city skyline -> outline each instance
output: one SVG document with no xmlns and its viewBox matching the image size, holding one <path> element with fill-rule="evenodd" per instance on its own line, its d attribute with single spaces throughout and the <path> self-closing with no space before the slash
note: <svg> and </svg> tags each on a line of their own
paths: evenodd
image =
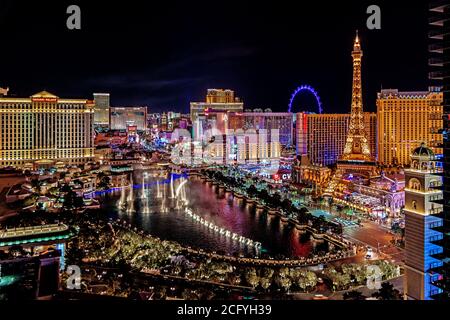
<svg viewBox="0 0 450 320">
<path fill-rule="evenodd" d="M 126 301 L 161 300 L 202 300 L 201 307 L 177 306 L 177 316 L 219 314 L 206 304 L 218 300 L 225 309 L 230 301 L 240 301 L 227 309 L 232 316 L 272 315 L 272 302 L 278 300 L 449 300 L 450 170 L 449 43 L 450 0 L 433 0 L 420 4 L 358 1 L 328 5 L 320 1 L 296 6 L 272 2 L 182 2 L 177 0 L 157 4 L 87 2 L 49 4 L 7 0 L 0 2 L 0 27 L 2 39 L 0 83 L 0 304 L 4 301 L 50 300 L 54 302 L 96 300 Z M 255 305 L 247 305 L 247 300 L 261 300 Z"/>
<path fill-rule="evenodd" d="M 257 6 L 249 2 L 239 5 L 230 1 L 225 5 L 216 4 L 212 10 L 202 1 L 187 5 L 177 2 L 173 9 L 161 4 L 148 8 L 136 3 L 124 9 L 112 4 L 80 4 L 82 12 L 82 30 L 70 31 L 65 28 L 65 7 L 63 3 L 53 6 L 42 3 L 35 5 L 7 1 L 1 6 L 0 25 L 4 31 L 4 40 L 11 49 L 2 53 L 4 63 L 0 77 L 0 86 L 9 86 L 11 95 L 26 96 L 43 89 L 61 96 L 80 96 L 91 97 L 93 92 L 110 92 L 112 106 L 135 105 L 146 105 L 154 111 L 169 109 L 187 113 L 190 101 L 198 101 L 207 88 L 231 88 L 243 99 L 245 108 L 270 108 L 279 112 L 286 112 L 291 94 L 300 85 L 308 84 L 316 89 L 323 101 L 324 113 L 348 113 L 350 109 L 350 82 L 337 79 L 351 79 L 351 59 L 343 53 L 351 45 L 355 29 L 359 29 L 365 53 L 363 82 L 366 111 L 375 112 L 376 93 L 382 88 L 398 87 L 398 83 L 402 84 L 401 90 L 427 90 L 427 48 L 426 41 L 427 23 L 426 4 L 380 3 L 382 11 L 382 29 L 370 31 L 365 27 L 367 3 L 352 1 L 344 5 L 348 16 L 342 17 L 336 14 L 334 5 L 321 8 L 311 3 L 291 12 L 283 5 L 268 4 Z M 43 33 L 47 42 L 58 38 L 58 50 L 52 50 L 50 45 L 43 45 L 30 56 L 21 49 L 19 38 L 26 33 L 32 47 L 41 44 Z M 293 111 L 316 111 L 315 100 L 306 94 L 297 99 Z M 23 71 L 37 66 L 43 69 L 23 78 Z M 21 17 L 19 25 L 15 17 Z M 407 54 L 414 49 L 415 55 Z"/>
</svg>

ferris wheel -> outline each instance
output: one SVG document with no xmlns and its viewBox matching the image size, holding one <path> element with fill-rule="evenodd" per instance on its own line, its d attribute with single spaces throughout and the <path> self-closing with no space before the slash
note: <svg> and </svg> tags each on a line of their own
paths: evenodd
<svg viewBox="0 0 450 320">
<path fill-rule="evenodd" d="M 315 99 L 317 104 L 318 112 L 320 114 L 323 112 L 322 105 L 320 98 L 316 90 L 310 86 L 308 85 L 302 85 L 296 88 L 296 89 L 291 96 L 288 108 L 288 112 L 292 112 L 293 103 L 296 97 L 300 94 L 304 92 L 308 92 L 313 95 Z"/>
</svg>

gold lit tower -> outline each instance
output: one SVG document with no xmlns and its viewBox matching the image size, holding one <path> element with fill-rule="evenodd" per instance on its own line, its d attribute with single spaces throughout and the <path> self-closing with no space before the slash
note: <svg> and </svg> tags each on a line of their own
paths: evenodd
<svg viewBox="0 0 450 320">
<path fill-rule="evenodd" d="M 352 101 L 349 128 L 343 153 L 337 164 L 337 169 L 323 195 L 330 196 L 340 196 L 355 176 L 360 176 L 359 183 L 366 182 L 377 174 L 377 169 L 375 160 L 371 153 L 366 131 L 365 126 L 362 98 L 361 66 L 363 54 L 359 37 L 357 32 L 352 53 L 353 63 Z"/>
<path fill-rule="evenodd" d="M 361 66 L 363 53 L 361 49 L 360 41 L 357 32 L 352 54 L 353 60 L 353 75 L 352 96 L 351 115 L 348 134 L 342 158 L 342 160 L 354 160 L 371 161 L 372 159 L 369 145 L 365 128 L 362 98 Z"/>
</svg>

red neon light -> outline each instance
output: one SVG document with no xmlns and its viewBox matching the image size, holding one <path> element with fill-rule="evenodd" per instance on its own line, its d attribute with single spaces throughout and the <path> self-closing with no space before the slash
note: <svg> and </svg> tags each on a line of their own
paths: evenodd
<svg viewBox="0 0 450 320">
<path fill-rule="evenodd" d="M 58 100 L 55 98 L 33 98 L 32 101 L 35 102 L 55 102 Z"/>
</svg>

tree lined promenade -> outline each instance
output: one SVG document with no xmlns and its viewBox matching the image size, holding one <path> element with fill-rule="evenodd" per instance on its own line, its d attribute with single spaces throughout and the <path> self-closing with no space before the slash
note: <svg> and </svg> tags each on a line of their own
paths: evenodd
<svg viewBox="0 0 450 320">
<path fill-rule="evenodd" d="M 321 217 L 316 217 L 311 214 L 306 207 L 298 208 L 287 195 L 282 201 L 282 196 L 277 192 L 271 195 L 267 190 L 266 185 L 264 185 L 258 189 L 254 184 L 258 184 L 257 178 L 251 178 L 232 175 L 227 175 L 221 171 L 209 169 L 210 170 L 202 170 L 200 177 L 214 183 L 218 183 L 222 187 L 233 192 L 234 195 L 239 198 L 244 198 L 250 203 L 256 203 L 258 208 L 262 208 L 266 210 L 271 214 L 275 214 L 281 217 L 282 221 L 294 225 L 297 229 L 310 231 L 314 237 L 324 239 L 342 248 L 342 250 L 347 251 L 346 257 L 356 254 L 354 249 L 355 245 L 342 237 L 342 226 L 327 221 Z"/>
<path fill-rule="evenodd" d="M 129 279 L 128 288 L 139 287 L 140 281 L 156 281 L 156 283 L 174 285 L 188 288 L 196 285 L 213 288 L 247 291 L 255 290 L 260 293 L 272 293 L 281 290 L 285 292 L 312 292 L 322 279 L 332 291 L 343 290 L 362 285 L 371 274 L 366 264 L 329 264 L 324 268 L 311 268 L 318 264 L 338 260 L 342 257 L 338 254 L 329 254 L 321 258 L 309 258 L 294 260 L 279 260 L 236 257 L 187 248 L 173 242 L 159 239 L 136 229 L 126 221 L 118 220 L 107 222 L 92 222 L 82 226 L 78 239 L 68 247 L 68 262 L 78 264 L 89 269 L 112 271 Z M 385 261 L 370 262 L 380 267 L 384 281 L 399 275 L 394 266 Z"/>
<path fill-rule="evenodd" d="M 191 249 L 187 249 L 188 252 L 194 254 L 201 256 L 207 257 L 214 260 L 240 264 L 241 265 L 251 266 L 270 267 L 303 267 L 314 266 L 319 264 L 323 264 L 347 258 L 354 256 L 349 250 L 345 251 L 340 251 L 337 253 L 328 253 L 323 256 L 316 256 L 312 258 L 288 259 L 280 260 L 270 259 L 254 258 L 236 257 L 228 255 L 221 255 L 213 253 L 203 252 L 197 250 Z"/>
<path fill-rule="evenodd" d="M 273 259 L 253 258 L 245 257 L 237 257 L 230 255 L 226 255 L 189 248 L 178 245 L 178 251 L 184 251 L 195 256 L 206 258 L 217 261 L 222 261 L 245 266 L 274 267 L 304 267 L 313 266 L 352 257 L 354 254 L 353 250 L 340 250 L 335 253 L 327 253 L 322 256 L 316 256 L 308 258 L 302 257 L 299 259 L 285 259 L 281 260 Z M 132 228 L 131 226 L 124 221 L 118 220 L 111 223 L 112 226 L 118 228 L 125 228 L 132 232 L 137 232 L 137 230 Z M 152 236 L 146 236 L 150 238 L 155 238 Z M 142 233 L 141 236 L 145 237 Z"/>
</svg>

